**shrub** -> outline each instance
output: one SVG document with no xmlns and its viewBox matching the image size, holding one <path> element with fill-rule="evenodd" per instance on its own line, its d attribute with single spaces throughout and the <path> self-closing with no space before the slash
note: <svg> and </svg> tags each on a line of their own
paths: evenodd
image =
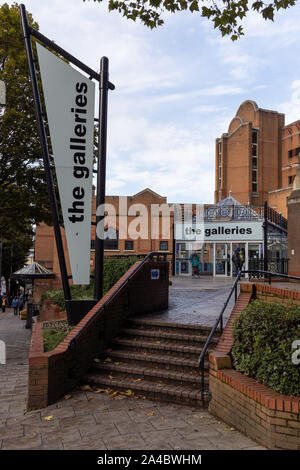
<svg viewBox="0 0 300 470">
<path fill-rule="evenodd" d="M 232 350 L 233 365 L 235 369 L 255 379 L 259 382 L 282 394 L 300 396 L 300 366 L 292 363 L 292 341 L 300 339 L 300 306 L 292 304 L 288 306 L 278 303 L 271 303 L 255 300 L 248 306 L 234 322 L 234 344 Z"/>
<path fill-rule="evenodd" d="M 63 341 L 72 328 L 65 325 L 56 325 L 54 324 L 51 328 L 43 329 L 44 347 L 44 351 L 47 352 L 52 350 L 56 348 L 61 341 Z"/>
<path fill-rule="evenodd" d="M 104 259 L 104 267 L 103 290 L 103 295 L 115 284 L 138 259 L 139 258 L 133 256 L 126 258 L 108 258 Z M 72 299 L 82 300 L 87 299 L 93 299 L 94 295 L 94 280 L 92 280 L 88 286 L 72 286 L 70 287 Z M 50 290 L 43 293 L 41 297 L 41 306 L 45 299 L 50 299 L 52 303 L 59 306 L 65 312 L 65 302 L 63 289 L 59 289 L 57 290 Z"/>
</svg>

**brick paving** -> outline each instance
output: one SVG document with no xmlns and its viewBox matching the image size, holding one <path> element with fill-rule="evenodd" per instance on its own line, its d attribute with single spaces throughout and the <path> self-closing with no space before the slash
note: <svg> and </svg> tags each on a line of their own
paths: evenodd
<svg viewBox="0 0 300 470">
<path fill-rule="evenodd" d="M 140 398 L 136 399 L 117 395 L 113 397 L 105 393 L 98 393 L 77 389 L 72 392 L 69 399 L 63 399 L 44 409 L 26 412 L 27 375 L 28 371 L 28 350 L 30 342 L 30 330 L 26 330 L 24 322 L 14 315 L 9 308 L 5 313 L 0 312 L 0 339 L 7 343 L 7 363 L 0 366 L 0 450 L 40 449 L 45 450 L 86 450 L 90 449 L 101 450 L 173 450 L 264 449 L 253 441 L 222 422 L 218 421 L 205 410 L 181 405 L 154 402 Z"/>
</svg>

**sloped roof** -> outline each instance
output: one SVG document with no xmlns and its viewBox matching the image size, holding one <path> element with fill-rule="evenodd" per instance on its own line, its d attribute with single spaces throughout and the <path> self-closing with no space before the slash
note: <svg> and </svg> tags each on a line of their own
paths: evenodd
<svg viewBox="0 0 300 470">
<path fill-rule="evenodd" d="M 244 206 L 232 196 L 231 192 L 230 192 L 228 197 L 227 197 L 216 204 L 216 206 L 222 206 L 220 207 L 231 206 L 239 206 L 246 207 Z"/>
<path fill-rule="evenodd" d="M 229 196 L 219 202 L 215 206 L 214 215 L 217 219 L 219 217 L 223 218 L 230 217 L 235 220 L 240 220 L 252 218 L 256 219 L 261 219 L 261 215 L 254 210 L 249 205 L 245 206 L 232 196 L 232 192 L 230 190 Z"/>
<path fill-rule="evenodd" d="M 25 266 L 19 270 L 12 274 L 12 277 L 18 279 L 26 279 L 47 278 L 54 278 L 55 274 L 40 264 L 36 262 L 33 262 L 33 263 Z"/>
</svg>

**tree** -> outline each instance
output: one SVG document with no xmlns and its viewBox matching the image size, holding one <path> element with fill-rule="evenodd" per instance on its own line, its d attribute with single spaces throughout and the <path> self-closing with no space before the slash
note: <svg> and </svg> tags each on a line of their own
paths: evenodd
<svg viewBox="0 0 300 470">
<path fill-rule="evenodd" d="M 23 266 L 28 248 L 32 243 L 33 225 L 43 221 L 50 223 L 50 216 L 48 195 L 45 180 L 36 122 L 35 113 L 24 42 L 22 35 L 18 5 L 3 4 L 0 8 L 0 81 L 4 81 L 6 88 L 6 105 L 0 114 L 0 201 L 1 205 L 0 218 L 0 239 L 3 243 L 3 257 L 2 272 L 8 275 L 12 267 L 17 269 Z M 32 16 L 28 14 L 29 23 L 38 30 L 38 25 L 33 20 Z M 12 257 L 16 254 L 14 259 L 9 257 L 8 252 Z M 9 264 L 5 264 L 9 258 Z"/>
<path fill-rule="evenodd" d="M 250 10 L 256 11 L 266 20 L 273 20 L 275 12 L 281 9 L 285 9 L 291 6 L 295 5 L 295 0 L 273 0 L 267 4 L 260 0 L 250 2 L 250 0 L 151 0 L 135 0 L 128 2 L 125 0 L 108 0 L 108 7 L 110 11 L 116 10 L 121 13 L 127 18 L 133 20 L 140 19 L 142 23 L 151 28 L 162 25 L 164 21 L 161 16 L 164 11 L 173 12 L 188 10 L 191 12 L 199 12 L 201 16 L 210 19 L 213 23 L 215 28 L 219 29 L 222 36 L 229 35 L 234 41 L 244 34 L 242 25 L 240 24 Z M 100 2 L 104 0 L 93 0 Z"/>
</svg>

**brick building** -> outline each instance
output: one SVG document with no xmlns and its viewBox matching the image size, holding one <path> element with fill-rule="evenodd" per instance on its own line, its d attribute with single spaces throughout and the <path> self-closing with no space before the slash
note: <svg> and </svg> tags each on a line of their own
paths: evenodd
<svg viewBox="0 0 300 470">
<path fill-rule="evenodd" d="M 167 198 L 162 196 L 147 188 L 132 196 L 128 196 L 122 200 L 119 196 L 106 196 L 105 203 L 112 206 L 115 210 L 116 217 L 115 222 L 109 223 L 109 226 L 105 227 L 106 231 L 104 243 L 104 256 L 133 255 L 146 254 L 152 251 L 162 252 L 163 253 L 172 251 L 173 235 L 173 223 L 174 215 L 171 210 L 167 224 L 169 229 L 165 235 L 162 230 L 163 217 L 162 213 L 155 214 L 151 213 L 151 206 L 156 204 L 156 207 L 169 207 L 172 205 L 167 203 Z M 36 280 L 34 292 L 36 302 L 45 290 L 61 288 L 61 280 L 58 256 L 56 246 L 53 227 L 47 225 L 43 223 L 36 227 L 35 242 L 35 260 L 55 273 L 55 279 Z M 142 238 L 132 239 L 129 235 L 124 239 L 119 236 L 120 232 L 126 230 L 132 221 L 136 218 L 139 212 L 141 217 L 146 219 L 143 223 L 143 227 L 146 228 L 146 236 Z M 91 256 L 90 260 L 91 270 L 94 268 L 95 260 L 95 247 L 96 227 L 92 224 L 91 239 Z M 62 237 L 66 260 L 68 273 L 71 273 L 66 238 L 64 230 L 62 229 Z M 96 216 L 96 201 L 95 194 L 93 194 L 92 201 L 92 221 L 95 222 Z M 151 233 L 151 227 L 155 226 L 157 222 L 159 229 L 159 238 L 154 238 Z M 147 209 L 147 214 L 143 212 L 143 207 Z"/>
<path fill-rule="evenodd" d="M 259 108 L 254 101 L 248 100 L 240 105 L 235 116 L 229 124 L 228 132 L 216 139 L 215 190 L 215 203 L 220 202 L 232 191 L 233 196 L 244 205 L 262 206 L 265 201 L 278 212 L 287 218 L 287 199 L 291 192 L 297 161 L 296 157 L 300 152 L 300 120 L 285 126 L 285 115 L 276 111 Z"/>
</svg>

